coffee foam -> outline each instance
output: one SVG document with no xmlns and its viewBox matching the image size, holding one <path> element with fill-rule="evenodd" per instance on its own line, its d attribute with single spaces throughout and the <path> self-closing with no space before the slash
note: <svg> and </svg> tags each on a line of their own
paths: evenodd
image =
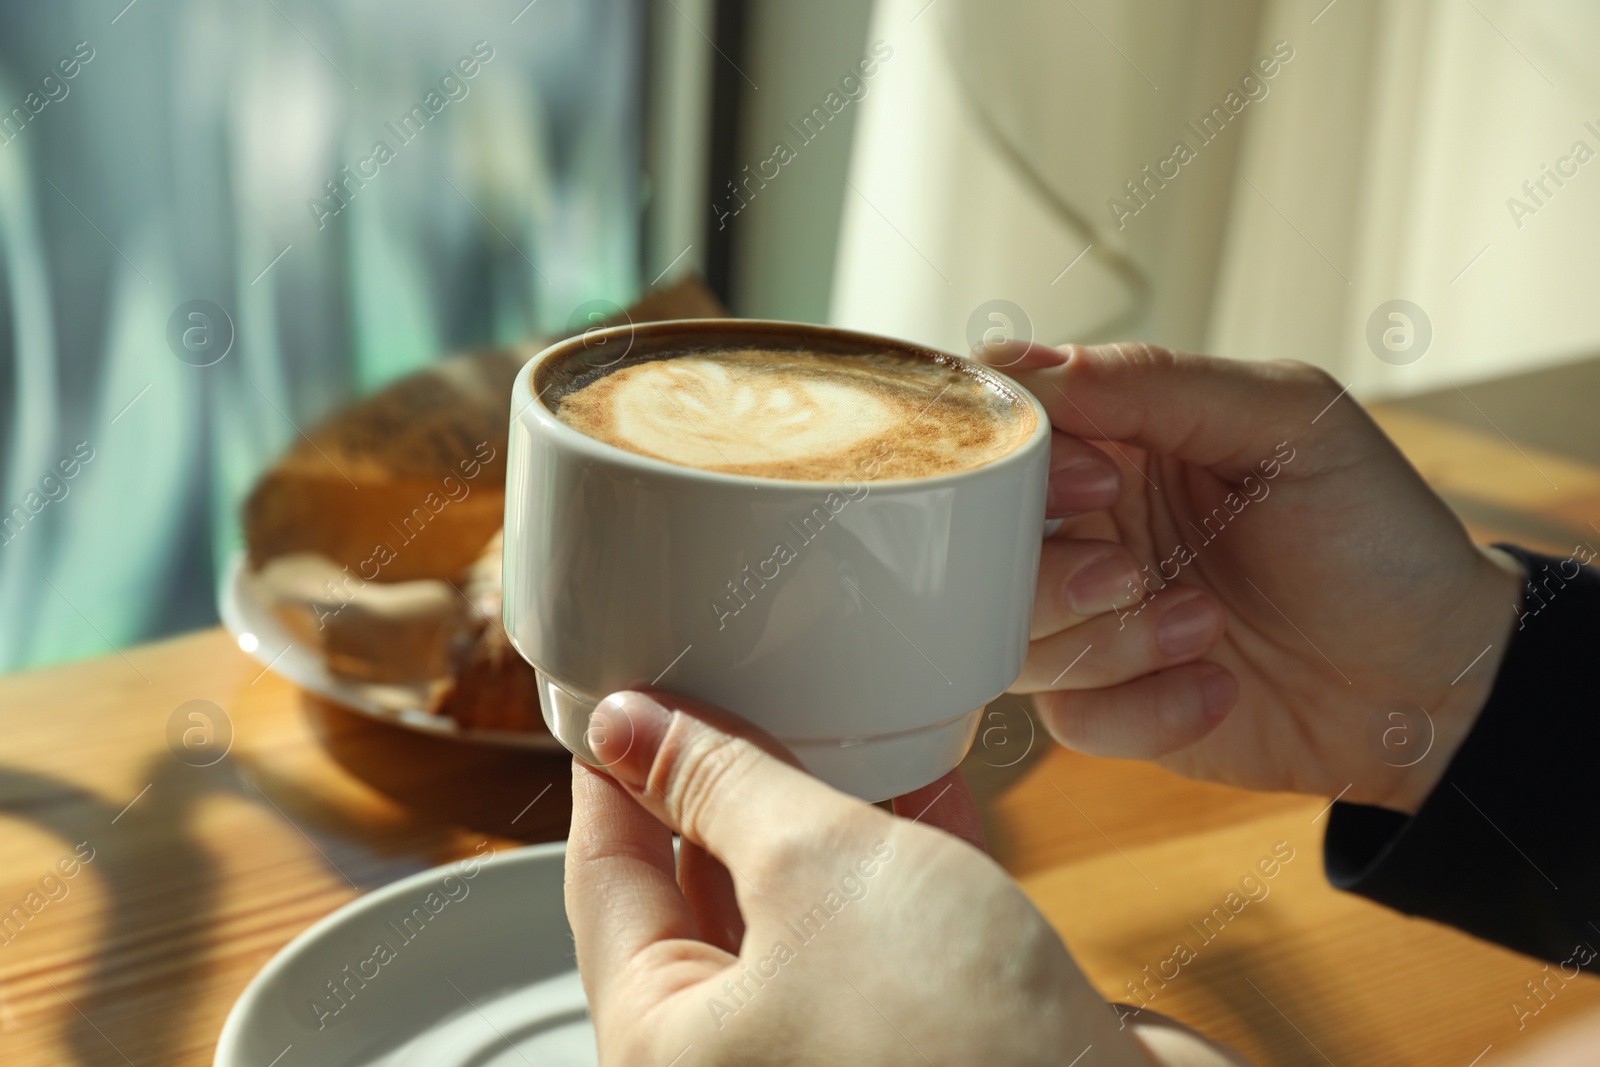
<svg viewBox="0 0 1600 1067">
<path fill-rule="evenodd" d="M 803 351 L 746 348 L 695 352 L 626 362 L 604 373 L 570 380 L 547 401 L 561 421 L 591 437 L 635 453 L 702 470 L 799 481 L 852 482 L 926 477 L 980 466 L 1013 451 L 1030 436 L 1037 422 L 1031 405 L 998 380 L 955 363 L 889 352 L 844 355 Z"/>
</svg>

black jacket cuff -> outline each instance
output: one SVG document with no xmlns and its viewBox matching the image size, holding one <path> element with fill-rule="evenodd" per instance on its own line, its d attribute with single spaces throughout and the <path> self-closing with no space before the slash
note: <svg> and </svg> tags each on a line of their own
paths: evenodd
<svg viewBox="0 0 1600 1067">
<path fill-rule="evenodd" d="M 1584 544 L 1565 560 L 1501 545 L 1522 562 L 1529 576 L 1519 622 L 1486 705 L 1440 782 L 1415 816 L 1354 804 L 1335 803 L 1324 842 L 1325 867 L 1331 883 L 1402 912 L 1447 923 L 1482 938 L 1555 962 L 1571 958 L 1576 946 L 1599 942 L 1600 872 L 1595 846 L 1600 818 L 1600 793 L 1593 787 L 1600 748 L 1600 575 L 1583 565 L 1600 553 Z"/>
</svg>

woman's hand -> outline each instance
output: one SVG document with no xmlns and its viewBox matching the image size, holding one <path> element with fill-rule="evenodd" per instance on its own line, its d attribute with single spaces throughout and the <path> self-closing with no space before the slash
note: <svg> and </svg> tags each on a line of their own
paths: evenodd
<svg viewBox="0 0 1600 1067">
<path fill-rule="evenodd" d="M 597 708 L 589 741 L 614 778 L 574 762 L 574 814 L 567 855 L 566 900 L 604 1064 L 632 1067 L 743 1064 L 1063 1065 L 1148 1067 L 1151 1062 L 1225 1063 L 1196 1038 L 1187 1047 L 1199 1060 L 1151 1060 L 1086 981 L 1057 936 L 1005 872 L 969 841 L 977 832 L 976 812 L 957 774 L 897 804 L 900 818 L 837 792 L 779 758 L 777 747 L 727 716 L 660 694 L 621 693 Z M 675 864 L 672 830 L 684 838 Z"/>
<path fill-rule="evenodd" d="M 1429 793 L 1485 702 L 1514 626 L 1523 575 L 1509 556 L 1474 546 L 1460 523 L 1365 413 L 1326 373 L 1298 363 L 1239 363 L 1136 345 L 1050 349 L 1032 344 L 976 353 L 1029 388 L 1045 406 L 1055 427 L 1048 514 L 1067 520 L 1045 544 L 1030 652 L 1016 691 L 1033 692 L 1050 733 L 1069 747 L 1096 754 L 1151 759 L 1182 774 L 1254 788 L 1308 792 L 1414 812 Z M 1428 717 L 1384 718 L 1394 700 L 1421 706 Z"/>
</svg>

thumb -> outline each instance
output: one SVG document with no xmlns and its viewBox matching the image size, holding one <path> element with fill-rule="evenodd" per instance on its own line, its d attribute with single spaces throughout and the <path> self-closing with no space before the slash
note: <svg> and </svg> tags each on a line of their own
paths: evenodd
<svg viewBox="0 0 1600 1067">
<path fill-rule="evenodd" d="M 802 812 L 805 825 L 823 825 L 849 816 L 861 804 L 803 772 L 777 741 L 729 714 L 670 694 L 623 691 L 605 698 L 591 715 L 588 743 L 604 769 L 659 820 L 733 869 L 762 866 L 776 839 L 796 825 Z"/>
<path fill-rule="evenodd" d="M 1017 380 L 1040 400 L 1057 429 L 1079 437 L 1128 443 L 1211 470 L 1224 478 L 1237 479 L 1254 472 L 1259 463 L 1321 425 L 1360 416 L 1354 401 L 1333 402 L 1343 394 L 1340 384 L 1321 369 L 1291 361 L 1247 362 L 1174 352 L 1151 345 L 1126 343 L 1100 346 L 1065 345 L 1057 349 L 1035 344 L 976 351 L 974 355 Z"/>
</svg>

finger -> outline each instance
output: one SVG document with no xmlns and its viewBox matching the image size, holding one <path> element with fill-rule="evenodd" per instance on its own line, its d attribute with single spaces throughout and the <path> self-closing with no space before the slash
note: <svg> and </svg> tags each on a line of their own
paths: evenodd
<svg viewBox="0 0 1600 1067">
<path fill-rule="evenodd" d="M 1130 551 L 1115 542 L 1099 540 L 1071 540 L 1052 538 L 1043 543 L 1030 628 L 1030 640 L 1036 640 L 1061 631 L 1109 611 L 1128 608 L 1144 596 L 1140 566 Z"/>
<path fill-rule="evenodd" d="M 1052 435 L 1046 518 L 1055 519 L 1111 507 L 1120 495 L 1123 478 L 1117 463 L 1101 449 L 1083 439 L 1056 430 Z M 1028 341 L 984 342 L 973 349 L 972 357 L 995 368 L 1009 372 L 1059 364 L 1063 357 L 1058 350 Z"/>
<path fill-rule="evenodd" d="M 1229 670 L 1207 661 L 1167 669 L 1112 688 L 1041 693 L 1034 700 L 1048 731 L 1064 746 L 1088 754 L 1109 758 L 1153 759 L 1185 747 L 1208 735 L 1235 705 L 1238 693 L 1238 684 Z"/>
<path fill-rule="evenodd" d="M 1057 366 L 1064 361 L 1063 348 L 1056 348 L 1042 343 L 1015 339 L 995 342 L 986 341 L 974 347 L 969 354 L 972 358 L 1014 377 L 1020 371 Z"/>
<path fill-rule="evenodd" d="M 744 923 L 738 908 L 733 882 L 726 868 L 700 846 L 684 840 L 679 846 L 678 867 L 678 882 L 699 927 L 701 939 L 732 954 L 739 953 L 744 933 Z"/>
<path fill-rule="evenodd" d="M 1059 431 L 1052 433 L 1046 518 L 1055 519 L 1111 507 L 1120 495 L 1122 475 L 1115 461 L 1092 443 Z M 1058 364 L 1062 357 L 1057 350 L 1030 342 L 1006 341 L 982 344 L 973 349 L 972 357 L 1000 370 L 1024 369 Z"/>
<path fill-rule="evenodd" d="M 1099 448 L 1084 440 L 1057 431 L 1052 433 L 1046 508 L 1046 517 L 1050 519 L 1066 517 L 1113 506 L 1120 497 L 1122 478 L 1115 461 Z"/>
<path fill-rule="evenodd" d="M 896 815 L 942 829 L 986 852 L 986 843 L 979 813 L 967 782 L 959 769 L 953 769 L 937 781 L 892 800 L 892 808 Z"/>
<path fill-rule="evenodd" d="M 613 781 L 575 760 L 573 764 L 573 815 L 566 853 L 565 900 L 584 986 L 598 1013 L 611 1002 L 618 977 L 639 952 L 661 940 L 697 937 L 696 921 L 675 880 L 671 832 Z"/>
<path fill-rule="evenodd" d="M 1080 437 L 1127 442 L 1214 470 L 1223 477 L 1238 478 L 1260 472 L 1262 462 L 1286 462 L 1293 454 L 1288 443 L 1301 436 L 1341 393 L 1340 384 L 1316 367 L 1288 362 L 1243 362 L 1173 352 L 1140 343 L 1097 346 L 1064 345 L 1053 358 L 1043 346 L 1029 346 L 1024 358 L 1004 370 L 1041 400 L 1057 430 Z M 1336 418 L 1356 408 L 1348 404 Z"/>
<path fill-rule="evenodd" d="M 1087 689 L 1118 685 L 1153 671 L 1198 659 L 1213 647 L 1224 631 L 1225 618 L 1214 596 L 1196 588 L 1171 586 L 1128 610 L 1104 614 L 1030 644 L 1025 666 L 1010 691 L 1024 693 L 1063 689 Z"/>
<path fill-rule="evenodd" d="M 776 847 L 781 849 L 800 829 L 796 815 L 803 812 L 805 826 L 814 827 L 873 813 L 871 808 L 815 779 L 776 754 L 782 751 L 775 741 L 730 714 L 672 694 L 626 691 L 612 694 L 599 704 L 590 720 L 603 722 L 606 728 L 591 732 L 591 746 L 610 772 L 646 809 L 691 842 L 702 845 L 735 875 L 735 887 L 742 895 L 749 879 L 744 870 L 760 868 Z"/>
</svg>

